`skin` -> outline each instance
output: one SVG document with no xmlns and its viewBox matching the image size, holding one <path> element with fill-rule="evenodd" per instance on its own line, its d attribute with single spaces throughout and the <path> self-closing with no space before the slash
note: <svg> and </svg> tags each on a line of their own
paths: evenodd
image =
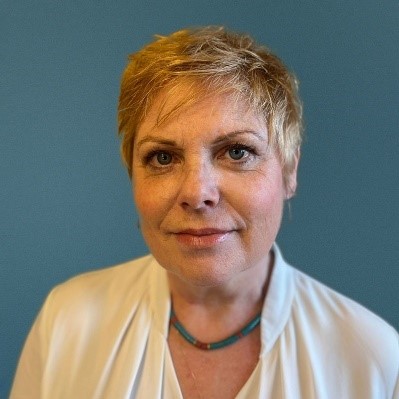
<svg viewBox="0 0 399 399">
<path fill-rule="evenodd" d="M 165 91 L 159 94 L 139 127 L 134 141 L 133 174 L 133 192 L 139 215 L 142 233 L 153 255 L 167 271 L 174 309 L 185 328 L 204 343 L 223 339 L 241 328 L 261 310 L 267 288 L 265 283 L 274 262 L 270 250 L 280 227 L 284 200 L 290 197 L 296 186 L 296 167 L 288 179 L 290 190 L 286 190 L 280 162 L 275 152 L 268 144 L 268 133 L 266 120 L 251 111 L 245 103 L 228 94 L 206 97 L 191 105 L 185 106 L 164 121 L 161 117 L 174 108 L 187 94 L 183 86 L 178 95 L 171 98 Z M 215 351 L 202 351 L 186 343 L 174 329 L 170 330 L 168 341 L 176 372 L 184 397 L 234 397 L 248 379 L 257 363 L 260 349 L 259 329 L 231 346 Z"/>
<path fill-rule="evenodd" d="M 269 251 L 279 230 L 284 200 L 288 197 L 283 182 L 282 169 L 278 158 L 268 144 L 268 133 L 265 121 L 250 111 L 245 104 L 226 94 L 207 98 L 184 108 L 158 126 L 157 121 L 162 113 L 170 110 L 181 98 L 168 98 L 165 93 L 160 93 L 138 130 L 135 139 L 133 167 L 133 189 L 143 235 L 153 254 L 167 271 L 172 280 L 180 279 L 186 285 L 191 285 L 201 291 L 200 287 L 215 287 L 242 290 L 241 280 L 259 280 L 259 273 L 268 264 Z M 183 99 L 185 95 L 183 88 L 179 94 Z"/>
</svg>

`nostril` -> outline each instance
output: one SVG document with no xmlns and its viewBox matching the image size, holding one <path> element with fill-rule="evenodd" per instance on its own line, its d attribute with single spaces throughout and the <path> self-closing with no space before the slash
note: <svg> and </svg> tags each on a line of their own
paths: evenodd
<svg viewBox="0 0 399 399">
<path fill-rule="evenodd" d="M 198 200 L 192 199 L 193 200 L 184 201 L 180 204 L 185 208 L 201 209 L 204 208 L 211 207 L 215 206 L 216 202 L 210 199 L 201 201 L 202 200 Z"/>
<path fill-rule="evenodd" d="M 216 189 L 209 192 L 207 191 L 200 192 L 191 191 L 188 193 L 181 193 L 181 199 L 180 204 L 185 208 L 200 209 L 211 208 L 216 206 L 219 200 L 219 196 Z"/>
<path fill-rule="evenodd" d="M 178 193 L 179 199 L 179 203 L 186 208 L 198 209 L 215 207 L 219 200 L 219 189 L 217 180 L 208 167 L 204 167 L 204 165 L 200 165 L 197 167 L 193 167 L 186 172 Z"/>
</svg>

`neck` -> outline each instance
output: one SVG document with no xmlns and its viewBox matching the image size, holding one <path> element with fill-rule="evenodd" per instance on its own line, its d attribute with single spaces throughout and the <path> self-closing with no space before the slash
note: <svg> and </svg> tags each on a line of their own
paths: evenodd
<svg viewBox="0 0 399 399">
<path fill-rule="evenodd" d="M 223 338 L 228 334 L 234 332 L 254 317 L 262 310 L 264 299 L 266 295 L 274 261 L 274 257 L 272 253 L 263 261 L 239 274 L 233 281 L 229 281 L 222 285 L 214 286 L 199 286 L 190 284 L 171 274 L 168 275 L 174 310 L 181 323 L 190 331 L 205 340 L 211 341 Z"/>
</svg>

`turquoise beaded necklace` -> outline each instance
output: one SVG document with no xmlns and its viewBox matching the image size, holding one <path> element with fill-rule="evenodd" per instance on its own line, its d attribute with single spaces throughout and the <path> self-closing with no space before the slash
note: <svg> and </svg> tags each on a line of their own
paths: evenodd
<svg viewBox="0 0 399 399">
<path fill-rule="evenodd" d="M 261 317 L 261 313 L 257 314 L 255 318 L 250 321 L 244 328 L 240 330 L 236 333 L 223 340 L 210 343 L 205 343 L 198 340 L 189 333 L 183 326 L 177 318 L 174 312 L 173 307 L 171 307 L 170 322 L 176 329 L 185 340 L 196 347 L 203 350 L 213 350 L 222 348 L 230 345 L 234 343 L 251 332 L 259 325 Z"/>
</svg>

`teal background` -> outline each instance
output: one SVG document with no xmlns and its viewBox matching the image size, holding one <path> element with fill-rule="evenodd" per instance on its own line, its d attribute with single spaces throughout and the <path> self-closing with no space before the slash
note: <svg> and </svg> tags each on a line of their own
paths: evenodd
<svg viewBox="0 0 399 399">
<path fill-rule="evenodd" d="M 116 132 L 116 109 L 120 76 L 128 54 L 138 49 L 156 33 L 166 34 L 189 25 L 220 24 L 249 33 L 272 49 L 295 71 L 301 82 L 301 94 L 305 107 L 306 138 L 303 148 L 297 197 L 291 203 L 292 217 L 286 217 L 278 241 L 289 261 L 307 273 L 368 307 L 397 328 L 399 324 L 398 282 L 399 192 L 398 156 L 399 152 L 399 1 L 283 1 L 174 1 L 33 1 L 3 0 L 0 4 L 1 83 L 0 88 L 1 135 L 0 178 L 0 396 L 6 398 L 24 339 L 48 291 L 56 284 L 78 273 L 118 263 L 145 253 L 146 249 L 139 232 L 128 178 L 119 158 L 119 144 Z"/>
</svg>

